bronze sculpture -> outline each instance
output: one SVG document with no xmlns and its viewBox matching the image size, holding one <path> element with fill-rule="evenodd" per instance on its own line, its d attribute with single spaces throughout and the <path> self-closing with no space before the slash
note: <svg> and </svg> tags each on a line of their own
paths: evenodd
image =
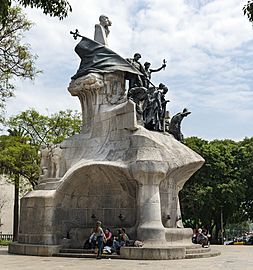
<svg viewBox="0 0 253 270">
<path fill-rule="evenodd" d="M 143 83 L 144 87 L 149 88 L 150 83 L 151 79 L 151 74 L 155 72 L 159 72 L 160 70 L 165 69 L 166 65 L 166 63 L 164 59 L 162 66 L 160 68 L 156 69 L 150 69 L 151 63 L 147 62 L 144 63 L 144 76 Z"/>
<path fill-rule="evenodd" d="M 184 117 L 188 117 L 187 116 L 192 113 L 188 111 L 187 108 L 184 108 L 183 111 L 178 113 L 172 117 L 169 127 L 169 133 L 173 135 L 178 141 L 183 142 L 184 138 L 182 133 L 181 130 L 181 123 Z"/>
<path fill-rule="evenodd" d="M 133 58 L 127 58 L 126 60 L 137 70 L 144 75 L 145 73 L 144 67 L 142 65 L 139 61 L 139 60 L 141 57 L 142 56 L 138 53 L 135 53 Z M 132 75 L 128 78 L 129 80 L 129 89 L 136 87 L 143 87 L 143 80 L 141 75 L 136 75 L 130 74 Z"/>
<path fill-rule="evenodd" d="M 150 63 L 146 62 L 144 66 L 140 63 L 141 53 L 135 53 L 133 58 L 124 59 L 106 47 L 105 44 L 95 41 L 89 39 L 80 35 L 77 30 L 71 33 L 75 39 L 82 36 L 82 40 L 76 46 L 75 50 L 81 59 L 81 63 L 79 69 L 72 79 L 78 78 L 90 72 L 99 73 L 110 73 L 117 69 L 125 72 L 125 79 L 129 81 L 129 86 L 127 98 L 132 100 L 136 105 L 136 111 L 138 115 L 138 120 L 142 119 L 144 127 L 150 130 L 162 132 L 168 132 L 174 136 L 178 141 L 183 142 L 183 135 L 181 131 L 181 123 L 182 119 L 192 113 L 185 109 L 179 113 L 173 116 L 170 123 L 169 123 L 167 115 L 166 106 L 169 101 L 164 98 L 168 91 L 168 88 L 161 82 L 157 88 L 150 80 L 152 72 L 157 72 L 166 67 L 166 61 L 163 59 L 163 65 L 157 69 L 150 69 Z M 107 23 L 107 29 L 111 24 L 107 16 L 100 15 L 100 22 L 104 18 Z M 109 28 L 106 34 L 106 37 L 109 33 Z"/>
</svg>

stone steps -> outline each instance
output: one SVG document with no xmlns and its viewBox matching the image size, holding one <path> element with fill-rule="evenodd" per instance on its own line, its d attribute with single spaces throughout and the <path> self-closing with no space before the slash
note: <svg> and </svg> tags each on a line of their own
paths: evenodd
<svg viewBox="0 0 253 270">
<path fill-rule="evenodd" d="M 205 258 L 213 257 L 215 256 L 219 256 L 221 253 L 218 251 L 213 250 L 209 247 L 202 247 L 201 245 L 196 244 L 186 247 L 186 254 L 185 259 Z"/>
<path fill-rule="evenodd" d="M 64 248 L 60 250 L 60 253 L 83 253 L 81 254 L 85 253 L 90 254 L 94 253 L 94 250 L 90 249 L 80 249 L 68 248 Z"/>
<path fill-rule="evenodd" d="M 219 251 L 211 250 L 211 248 L 203 248 L 197 245 L 195 246 L 188 247 L 187 246 L 186 251 L 185 259 L 210 258 L 209 257 L 219 256 L 221 254 Z M 96 253 L 95 255 L 94 250 L 83 249 L 79 249 L 63 248 L 65 249 L 61 249 L 59 253 L 58 253 L 53 254 L 53 256 L 58 257 L 62 257 L 81 258 L 96 258 Z M 106 254 L 102 254 L 102 258 L 105 259 L 121 259 L 121 256 L 119 255 Z"/>
<path fill-rule="evenodd" d="M 52 255 L 54 256 L 52 257 L 62 257 L 79 258 L 96 258 L 97 255 L 96 254 L 82 253 L 57 253 Z M 120 259 L 120 256 L 118 255 L 111 255 L 103 254 L 101 257 L 104 259 Z"/>
<path fill-rule="evenodd" d="M 54 257 L 63 257 L 80 258 L 96 258 L 97 255 L 96 254 L 94 251 L 95 250 L 83 249 L 71 249 L 63 248 L 65 249 L 61 249 L 59 253 L 53 254 Z M 107 259 L 117 259 L 121 257 L 118 255 L 106 254 L 102 254 L 102 258 Z"/>
<path fill-rule="evenodd" d="M 211 251 L 211 249 L 209 248 L 205 248 L 199 247 L 201 248 L 187 249 L 186 250 L 186 254 L 192 254 L 207 253 Z"/>
<path fill-rule="evenodd" d="M 190 253 L 186 254 L 185 259 L 190 259 L 205 258 L 213 257 L 221 255 L 222 254 L 218 251 L 213 250 L 209 249 L 211 250 L 207 252 L 197 253 Z"/>
</svg>

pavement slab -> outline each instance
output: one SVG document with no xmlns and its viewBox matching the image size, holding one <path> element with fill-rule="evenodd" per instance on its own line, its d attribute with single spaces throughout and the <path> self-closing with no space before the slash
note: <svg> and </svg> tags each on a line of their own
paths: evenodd
<svg viewBox="0 0 253 270">
<path fill-rule="evenodd" d="M 76 270 L 96 270 L 100 269 L 107 270 L 117 269 L 122 270 L 136 270 L 134 269 L 143 270 L 141 269 L 150 270 L 168 270 L 166 269 L 180 270 L 236 270 L 240 269 L 245 270 L 253 270 L 253 246 L 211 246 L 211 249 L 220 251 L 221 255 L 216 257 L 196 259 L 172 260 L 148 261 L 135 260 L 107 259 L 97 260 L 95 259 L 48 257 L 27 256 L 8 254 L 7 249 L 4 247 L 0 248 L 0 270 Z"/>
</svg>

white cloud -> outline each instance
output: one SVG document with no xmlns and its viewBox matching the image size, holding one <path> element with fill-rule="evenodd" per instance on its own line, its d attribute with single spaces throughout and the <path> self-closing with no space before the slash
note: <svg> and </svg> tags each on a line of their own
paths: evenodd
<svg viewBox="0 0 253 270">
<path fill-rule="evenodd" d="M 105 0 L 101 1 L 95 0 L 80 1 L 71 0 L 73 11 L 68 18 L 62 21 L 43 15 L 39 10 L 33 9 L 27 10 L 29 18 L 37 24 L 26 36 L 26 40 L 32 45 L 33 51 L 39 55 L 38 68 L 43 69 L 44 73 L 37 78 L 34 84 L 26 82 L 18 84 L 17 97 L 8 103 L 8 115 L 13 114 L 31 107 L 37 108 L 43 112 L 47 107 L 52 112 L 66 108 L 78 108 L 77 98 L 71 97 L 67 91 L 67 87 L 71 77 L 77 70 L 79 63 L 78 57 L 73 50 L 76 43 L 68 32 L 78 28 L 81 34 L 93 39 L 94 24 L 98 21 L 99 14 L 107 14 L 113 22 L 109 39 L 110 48 L 124 57 L 130 57 L 136 52 L 141 52 L 143 62 L 147 61 L 151 62 L 154 68 L 159 66 L 165 57 L 167 61 L 167 69 L 153 75 L 154 83 L 165 82 L 170 87 L 168 108 L 174 113 L 178 112 L 184 107 L 188 107 L 194 112 L 184 121 L 186 135 L 197 135 L 210 138 L 211 134 L 215 139 L 221 137 L 236 138 L 253 135 L 253 129 L 244 124 L 253 117 L 253 91 L 252 86 L 253 57 L 252 46 L 253 42 L 252 27 L 242 12 L 243 4 L 247 1 L 235 0 L 143 0 L 123 1 Z M 226 129 L 216 128 L 210 134 L 209 122 L 213 127 L 222 126 L 221 122 L 226 122 Z M 232 121 L 228 120 L 229 115 L 237 111 Z M 209 120 L 203 122 L 203 115 Z"/>
</svg>

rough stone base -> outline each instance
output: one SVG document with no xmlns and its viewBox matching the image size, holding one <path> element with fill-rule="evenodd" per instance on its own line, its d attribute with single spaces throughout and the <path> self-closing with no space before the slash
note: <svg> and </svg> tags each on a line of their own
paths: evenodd
<svg viewBox="0 0 253 270">
<path fill-rule="evenodd" d="M 59 251 L 62 247 L 61 245 L 43 245 L 25 244 L 21 244 L 17 242 L 14 242 L 10 244 L 8 248 L 8 252 L 10 253 L 22 255 L 26 255 L 43 256 L 51 256 Z"/>
<path fill-rule="evenodd" d="M 165 233 L 166 240 L 167 245 L 172 246 L 191 246 L 192 244 L 192 238 L 193 230 L 190 228 L 166 228 L 166 235 Z"/>
<path fill-rule="evenodd" d="M 184 247 L 132 247 L 122 247 L 120 250 L 120 257 L 124 259 L 139 260 L 167 260 L 180 259 L 184 259 L 186 254 L 186 248 Z"/>
</svg>

